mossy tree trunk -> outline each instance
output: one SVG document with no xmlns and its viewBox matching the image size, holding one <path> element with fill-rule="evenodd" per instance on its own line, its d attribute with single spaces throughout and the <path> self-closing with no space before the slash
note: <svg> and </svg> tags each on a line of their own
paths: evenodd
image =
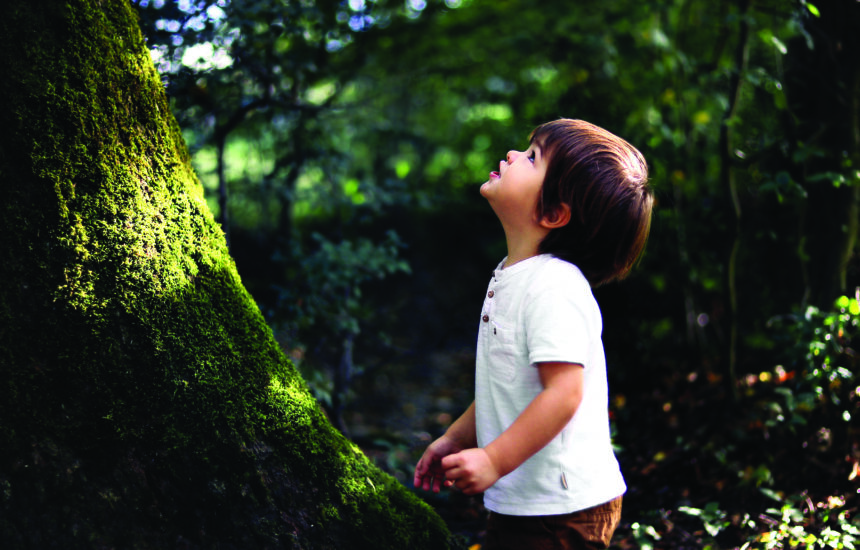
<svg viewBox="0 0 860 550">
<path fill-rule="evenodd" d="M 328 423 L 298 375 L 279 349 L 254 302 L 242 286 L 220 230 L 207 209 L 184 144 L 127 0 L 6 0 L 0 8 L 0 190 L 0 540 L 2 548 L 186 547 L 251 548 L 444 548 L 451 545 L 446 527 L 431 509 L 378 469 Z"/>
</svg>

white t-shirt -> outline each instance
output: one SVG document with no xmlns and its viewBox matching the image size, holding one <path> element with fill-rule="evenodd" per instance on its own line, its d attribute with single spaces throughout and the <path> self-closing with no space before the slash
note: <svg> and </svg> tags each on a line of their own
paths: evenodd
<svg viewBox="0 0 860 550">
<path fill-rule="evenodd" d="M 588 282 L 576 266 L 549 255 L 538 255 L 502 269 L 503 261 L 495 271 L 483 303 L 478 338 L 476 368 L 476 424 L 478 445 L 483 448 L 506 430 L 542 389 L 536 363 L 553 361 L 577 363 L 584 366 L 584 384 L 582 401 L 571 421 L 551 442 L 512 472 L 498 480 L 484 495 L 485 507 L 497 513 L 522 516 L 563 514 L 585 509 L 607 502 L 623 494 L 626 487 L 611 446 L 608 412 L 608 388 L 604 352 L 601 338 L 602 318 Z"/>
</svg>

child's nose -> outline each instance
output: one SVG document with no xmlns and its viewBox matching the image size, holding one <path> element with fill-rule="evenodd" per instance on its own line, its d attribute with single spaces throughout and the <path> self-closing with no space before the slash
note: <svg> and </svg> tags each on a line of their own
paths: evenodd
<svg viewBox="0 0 860 550">
<path fill-rule="evenodd" d="M 518 152 L 514 150 L 509 150 L 506 156 L 506 162 L 509 164 L 513 162 L 513 160 Z"/>
</svg>

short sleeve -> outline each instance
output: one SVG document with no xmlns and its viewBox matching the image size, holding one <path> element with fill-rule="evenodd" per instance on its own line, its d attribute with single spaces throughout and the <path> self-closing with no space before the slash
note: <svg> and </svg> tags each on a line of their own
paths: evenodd
<svg viewBox="0 0 860 550">
<path fill-rule="evenodd" d="M 580 364 L 587 368 L 592 347 L 593 337 L 599 337 L 599 326 L 595 326 L 593 311 L 596 307 L 590 288 L 578 272 L 571 274 L 563 270 L 553 270 L 537 278 L 534 286 L 528 294 L 524 308 L 525 335 L 529 361 L 532 365 L 544 362 L 566 362 Z"/>
</svg>

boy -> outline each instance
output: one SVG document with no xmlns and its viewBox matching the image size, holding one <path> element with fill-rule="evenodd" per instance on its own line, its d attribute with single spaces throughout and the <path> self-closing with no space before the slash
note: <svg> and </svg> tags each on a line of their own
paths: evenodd
<svg viewBox="0 0 860 550">
<path fill-rule="evenodd" d="M 442 486 L 455 487 L 467 494 L 484 493 L 485 506 L 490 512 L 484 549 L 575 548 L 606 548 L 620 518 L 621 495 L 627 490 L 610 444 L 607 377 L 601 337 L 602 320 L 590 288 L 625 277 L 644 248 L 650 226 L 653 197 L 647 182 L 647 165 L 640 153 L 627 142 L 598 127 L 580 120 L 561 119 L 535 128 L 526 152 L 510 151 L 480 190 L 504 227 L 508 254 L 495 270 L 482 309 L 476 356 L 476 391 L 474 403 L 425 452 L 415 468 L 414 486 L 438 492 Z"/>
</svg>

